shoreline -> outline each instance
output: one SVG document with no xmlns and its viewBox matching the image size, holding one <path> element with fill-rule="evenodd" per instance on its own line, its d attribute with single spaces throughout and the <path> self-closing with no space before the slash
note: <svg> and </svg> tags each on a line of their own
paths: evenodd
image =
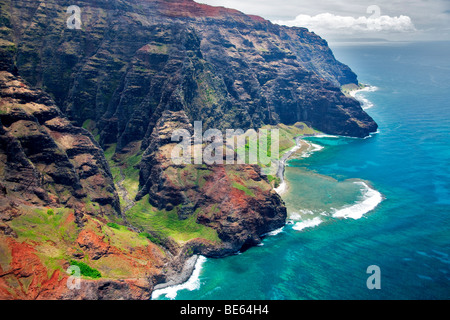
<svg viewBox="0 0 450 320">
<path fill-rule="evenodd" d="M 201 269 L 201 265 L 198 265 L 199 261 L 202 265 L 206 258 L 198 255 L 194 255 L 184 262 L 182 271 L 178 273 L 174 273 L 169 276 L 170 280 L 166 282 L 160 283 L 154 286 L 151 296 L 151 300 L 157 299 L 159 296 L 164 295 L 172 299 L 176 297 L 176 292 L 185 287 L 189 287 L 189 283 L 196 281 L 198 276 L 194 274 L 197 269 Z M 276 176 L 280 178 L 281 183 L 278 187 L 273 189 L 280 195 L 287 190 L 287 185 L 284 176 L 286 162 L 294 153 L 303 148 L 302 143 L 304 136 L 299 136 L 294 138 L 296 145 L 286 152 L 283 155 L 279 161 Z M 306 151 L 312 146 L 308 143 L 308 148 L 302 152 Z M 201 261 L 200 258 L 204 258 Z M 277 230 L 271 231 L 276 232 Z"/>
<path fill-rule="evenodd" d="M 201 265 L 198 265 L 199 261 L 202 264 L 206 259 L 204 256 L 195 255 L 184 261 L 182 272 L 172 274 L 169 281 L 155 285 L 152 291 L 151 300 L 157 299 L 159 296 L 164 295 L 171 299 L 175 298 L 177 290 L 184 289 L 184 286 L 188 287 L 190 282 L 195 282 L 198 275 L 194 274 L 197 268 L 201 269 Z M 294 138 L 296 145 L 286 152 L 283 155 L 278 162 L 278 167 L 276 175 L 280 178 L 281 183 L 278 187 L 273 189 L 280 195 L 287 190 L 287 184 L 284 177 L 286 162 L 294 153 L 303 148 L 302 143 L 304 136 L 299 136 Z M 308 143 L 308 148 L 302 152 L 306 151 L 312 146 Z M 202 256 L 203 260 L 198 261 Z"/>
<path fill-rule="evenodd" d="M 164 295 L 170 299 L 175 299 L 178 290 L 189 289 L 190 285 L 194 285 L 197 280 L 203 264 L 207 258 L 199 255 L 195 255 L 184 261 L 182 272 L 172 274 L 169 281 L 155 285 L 152 291 L 151 300 L 155 299 L 162 295 Z M 329 136 L 322 133 L 318 133 L 306 136 L 302 135 L 294 138 L 296 145 L 284 153 L 278 162 L 278 166 L 276 175 L 281 181 L 280 185 L 274 189 L 280 196 L 288 190 L 288 185 L 284 176 L 287 162 L 295 153 L 301 150 L 301 156 L 308 156 L 315 151 L 319 151 L 323 148 L 318 148 L 318 146 L 304 140 L 305 137 L 324 136 Z M 354 90 L 355 94 L 367 88 L 366 86 L 364 89 Z M 274 230 L 275 234 L 278 234 L 277 230 Z M 196 274 L 196 270 L 198 270 L 198 274 Z M 280 231 L 285 227 L 283 226 Z"/>
<path fill-rule="evenodd" d="M 288 185 L 284 176 L 285 171 L 286 167 L 286 164 L 290 157 L 298 151 L 301 150 L 301 155 L 307 155 L 311 150 L 312 152 L 322 150 L 320 149 L 316 149 L 315 145 L 304 140 L 305 136 L 298 136 L 293 139 L 296 141 L 296 145 L 288 151 L 284 153 L 280 160 L 278 162 L 277 176 L 281 182 L 279 186 L 274 189 L 280 196 L 285 193 L 288 189 Z M 307 137 L 319 136 L 324 135 L 321 133 L 311 135 Z"/>
<path fill-rule="evenodd" d="M 349 97 L 350 96 L 361 103 L 361 106 L 363 110 L 367 110 L 373 107 L 374 106 L 372 102 L 370 102 L 367 98 L 361 97 L 356 97 L 357 94 L 361 92 L 373 92 L 378 90 L 378 87 L 370 85 L 364 84 L 363 83 L 364 87 L 355 89 L 350 89 L 348 93 Z"/>
<path fill-rule="evenodd" d="M 344 207 L 336 211 L 332 217 L 348 219 L 346 218 L 358 219 L 376 208 L 385 199 L 384 195 L 374 188 L 369 181 L 359 180 L 354 182 L 363 185 L 363 200 L 359 201 L 352 205 Z M 274 189 L 280 196 L 288 190 L 289 186 L 284 176 L 286 164 L 287 160 L 298 150 L 302 147 L 300 145 L 303 140 L 309 147 L 301 153 L 304 156 L 308 156 L 315 152 L 323 149 L 324 148 L 304 140 L 305 136 L 294 137 L 297 145 L 284 154 L 282 158 L 279 162 L 279 167 L 277 173 L 277 175 L 282 182 L 278 188 Z M 366 84 L 362 84 L 359 88 L 348 89 L 348 92 L 345 94 L 350 96 L 361 103 L 361 109 L 366 110 L 374 106 L 369 100 L 363 97 L 355 97 L 360 92 L 373 92 L 378 90 L 378 87 Z M 322 221 L 316 219 L 317 217 L 310 220 L 303 221 L 304 224 L 296 230 L 301 230 L 308 227 L 319 225 Z M 310 137 L 332 137 L 339 138 L 342 136 L 323 134 L 315 134 Z M 375 132 L 371 133 L 366 137 L 361 139 L 371 138 L 374 135 L 379 133 L 379 129 Z M 356 213 L 353 212 L 355 208 L 363 208 Z"/>
<path fill-rule="evenodd" d="M 185 261 L 181 272 L 172 274 L 169 281 L 155 285 L 152 291 L 151 301 L 164 294 L 168 299 L 173 299 L 177 296 L 177 291 L 184 289 L 194 290 L 203 264 L 206 260 L 206 257 L 195 255 Z M 304 140 L 305 135 L 294 137 L 296 145 L 284 153 L 278 162 L 278 166 L 276 175 L 281 181 L 280 185 L 274 189 L 280 196 L 286 192 L 289 187 L 284 176 L 287 162 L 292 155 L 301 150 L 301 156 L 308 156 L 315 151 L 319 151 L 323 148 L 318 146 Z M 365 110 L 372 106 L 364 108 L 366 98 L 362 100 L 356 97 L 357 92 L 369 92 L 378 90 L 376 86 L 364 85 L 364 87 L 351 90 L 347 93 L 355 99 L 362 103 L 361 107 Z M 347 212 L 351 207 L 343 208 L 336 214 L 344 218 L 356 218 Z M 298 230 L 317 225 L 323 221 L 311 220 L 306 221 L 306 224 L 296 229 Z M 337 138 L 340 136 L 334 136 L 321 133 L 309 135 L 307 137 L 320 136 L 328 136 Z M 381 198 L 384 197 L 368 184 L 366 190 L 378 193 Z M 366 203 L 367 199 L 361 203 L 353 205 L 359 206 Z M 277 233 L 277 230 L 272 231 L 276 234 L 284 228 L 283 226 Z M 371 202 L 368 206 L 374 206 Z M 367 184 L 362 181 L 358 183 Z M 374 207 L 380 203 L 378 202 Z"/>
<path fill-rule="evenodd" d="M 169 289 L 172 288 L 175 290 L 175 297 L 177 291 L 183 288 L 176 289 L 177 286 L 181 286 L 186 285 L 191 281 L 194 275 L 194 271 L 199 267 L 198 264 L 200 261 L 201 263 L 205 260 L 200 260 L 201 256 L 197 255 L 193 255 L 193 256 L 189 258 L 184 262 L 182 271 L 179 273 L 175 273 L 172 275 L 170 275 L 170 280 L 166 282 L 155 285 L 152 291 L 151 300 L 153 300 L 161 295 L 169 295 L 171 290 Z"/>
<path fill-rule="evenodd" d="M 296 143 L 296 145 L 284 154 L 278 162 L 278 167 L 276 175 L 280 180 L 280 185 L 276 188 L 273 189 L 280 195 L 285 192 L 287 191 L 287 185 L 284 176 L 286 164 L 286 162 L 292 155 L 293 154 L 300 149 L 301 149 L 301 136 L 294 138 Z"/>
<path fill-rule="evenodd" d="M 355 95 L 359 92 L 370 92 L 377 91 L 378 89 L 378 87 L 372 85 L 364 84 L 363 83 L 363 87 L 355 89 L 350 89 L 348 93 L 350 95 L 356 99 Z"/>
</svg>

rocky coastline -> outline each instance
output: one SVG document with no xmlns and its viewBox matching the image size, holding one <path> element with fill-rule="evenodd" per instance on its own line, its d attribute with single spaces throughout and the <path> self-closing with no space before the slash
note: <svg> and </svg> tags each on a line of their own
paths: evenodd
<svg viewBox="0 0 450 320">
<path fill-rule="evenodd" d="M 0 228 L 0 299 L 149 299 L 153 290 L 184 282 L 192 272 L 197 256 L 224 257 L 260 244 L 264 235 L 286 224 L 286 207 L 267 176 L 262 175 L 257 165 L 238 165 L 176 164 L 171 161 L 172 133 L 179 128 L 191 132 L 194 121 L 202 121 L 204 129 L 257 129 L 267 125 L 294 125 L 301 122 L 324 133 L 363 138 L 376 131 L 377 125 L 354 98 L 343 94 L 340 87 L 346 84 L 357 85 L 357 77 L 348 67 L 335 59 L 326 41 L 304 28 L 288 28 L 235 10 L 199 4 L 191 0 L 118 0 L 78 1 L 84 22 L 81 30 L 67 28 L 67 7 L 59 3 L 43 3 L 37 0 L 0 0 Z M 80 266 L 82 289 L 73 291 L 66 285 L 71 275 L 66 271 L 73 265 Z M 285 186 L 284 169 L 287 160 L 300 146 L 301 141 L 296 138 L 296 146 L 281 157 L 277 176 Z"/>
</svg>

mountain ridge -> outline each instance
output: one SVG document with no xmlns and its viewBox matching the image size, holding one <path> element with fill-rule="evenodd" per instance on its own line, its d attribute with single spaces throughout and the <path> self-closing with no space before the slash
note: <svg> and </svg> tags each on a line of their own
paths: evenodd
<svg viewBox="0 0 450 320">
<path fill-rule="evenodd" d="M 190 0 L 113 0 L 79 1 L 81 30 L 68 28 L 68 1 L 46 1 L 0 0 L 0 152 L 2 177 L 0 181 L 0 251 L 5 254 L 0 261 L 0 294 L 1 298 L 108 299 L 149 299 L 153 286 L 169 281 L 193 255 L 199 254 L 211 257 L 222 257 L 261 243 L 263 235 L 284 225 L 287 213 L 282 198 L 273 191 L 273 177 L 263 176 L 257 165 L 176 165 L 170 161 L 171 133 L 181 128 L 191 131 L 193 121 L 203 121 L 203 129 L 258 129 L 264 126 L 292 125 L 297 136 L 311 127 L 321 132 L 356 137 L 366 137 L 378 127 L 372 118 L 363 111 L 359 102 L 341 92 L 340 85 L 358 84 L 357 77 L 349 68 L 335 59 L 325 40 L 303 28 L 291 28 L 275 25 L 260 17 L 246 15 L 236 10 L 199 4 Z M 65 287 L 68 276 L 64 272 L 72 261 L 86 264 L 103 278 L 95 280 L 83 275 L 83 290 L 77 293 Z M 33 276 L 33 268 L 39 271 Z"/>
<path fill-rule="evenodd" d="M 13 12 L 21 11 L 22 16 L 33 21 L 23 34 L 20 26 L 27 22 L 11 18 L 15 31 L 17 66 L 24 78 L 33 86 L 42 87 L 53 96 L 58 106 L 80 126 L 88 119 L 94 120 L 99 130 L 101 145 L 117 142 L 120 150 L 133 140 L 145 139 L 164 110 L 185 109 L 191 121 L 200 113 L 205 113 L 206 127 L 224 128 L 232 126 L 243 129 L 256 128 L 269 124 L 305 121 L 325 133 L 363 137 L 376 130 L 376 123 L 361 110 L 358 101 L 344 98 L 338 89 L 340 85 L 357 82 L 356 75 L 346 66 L 336 61 L 325 40 L 303 28 L 291 28 L 275 25 L 266 20 L 257 20 L 237 11 L 201 5 L 191 1 L 156 1 L 110 1 L 80 2 L 82 30 L 69 30 L 65 24 L 67 16 L 63 5 L 32 2 L 40 5 L 27 10 L 20 7 L 20 1 L 9 2 Z M 150 118 L 148 128 L 142 122 L 142 118 Z M 323 105 L 319 114 L 313 105 Z M 334 101 L 328 106 L 323 100 Z"/>
</svg>

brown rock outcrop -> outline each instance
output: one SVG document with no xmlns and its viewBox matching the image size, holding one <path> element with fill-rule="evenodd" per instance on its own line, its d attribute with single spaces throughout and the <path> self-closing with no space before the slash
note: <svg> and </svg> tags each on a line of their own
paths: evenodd
<svg viewBox="0 0 450 320">
<path fill-rule="evenodd" d="M 140 166 L 140 183 L 142 187 L 138 194 L 137 200 L 149 193 L 149 199 L 154 207 L 171 210 L 177 206 L 179 219 L 185 219 L 196 213 L 198 223 L 216 230 L 222 243 L 214 247 L 205 244 L 196 247 L 194 251 L 209 256 L 221 256 L 233 253 L 243 248 L 261 243 L 261 235 L 284 226 L 286 219 L 286 209 L 280 196 L 273 190 L 258 166 L 254 165 L 228 165 L 224 164 L 214 165 L 200 165 L 188 164 L 176 165 L 171 158 L 173 147 L 177 144 L 170 140 L 172 132 L 178 129 L 183 129 L 194 132 L 184 111 L 174 112 L 166 111 L 155 126 L 152 136 L 150 145 L 144 153 Z"/>
</svg>

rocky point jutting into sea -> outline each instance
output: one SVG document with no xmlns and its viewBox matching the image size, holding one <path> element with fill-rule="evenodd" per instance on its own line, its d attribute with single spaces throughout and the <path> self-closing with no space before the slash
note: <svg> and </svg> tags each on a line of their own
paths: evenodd
<svg viewBox="0 0 450 320">
<path fill-rule="evenodd" d="M 377 129 L 376 123 L 363 111 L 359 102 L 341 92 L 341 85 L 358 84 L 357 77 L 349 68 L 335 59 L 325 40 L 303 28 L 288 28 L 231 9 L 207 6 L 188 0 L 119 0 L 77 1 L 81 11 L 81 29 L 68 28 L 67 7 L 73 3 L 62 1 L 44 1 L 0 0 L 0 253 L 0 298 L 5 299 L 148 299 L 155 285 L 176 279 L 192 256 L 222 257 L 260 243 L 262 235 L 285 225 L 286 209 L 270 178 L 261 174 L 258 165 L 175 165 L 170 158 L 172 132 L 177 129 L 192 130 L 193 121 L 202 121 L 205 129 L 257 129 L 267 125 L 294 125 L 300 122 L 323 133 L 364 138 Z M 80 289 L 69 289 L 67 269 L 70 265 L 80 266 L 82 278 Z"/>
</svg>

